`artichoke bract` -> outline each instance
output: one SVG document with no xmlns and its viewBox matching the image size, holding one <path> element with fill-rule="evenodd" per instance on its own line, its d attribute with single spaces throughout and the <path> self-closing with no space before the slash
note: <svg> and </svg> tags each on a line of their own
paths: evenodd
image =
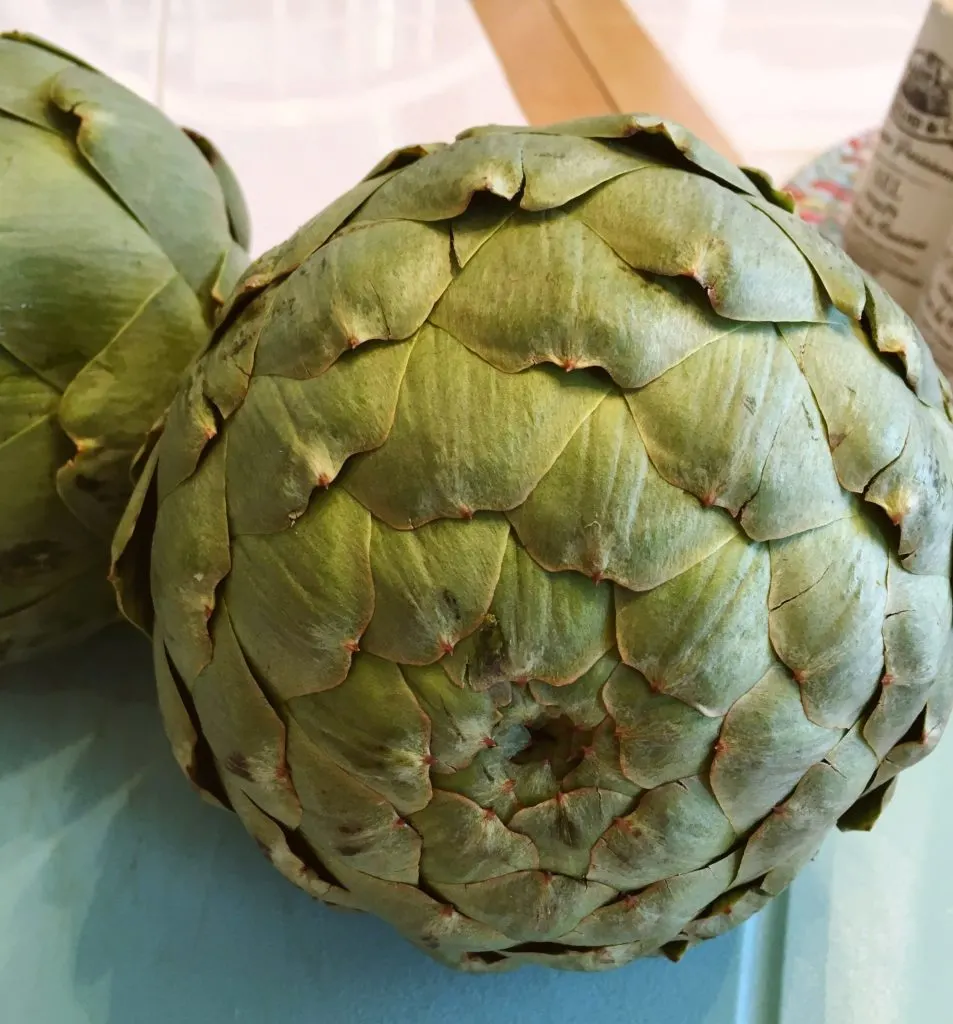
<svg viewBox="0 0 953 1024">
<path fill-rule="evenodd" d="M 116 618 L 114 593 L 107 580 L 110 540 L 132 487 L 128 466 L 148 430 L 163 413 L 189 363 L 206 347 L 213 317 L 247 263 L 248 218 L 234 174 L 206 139 L 178 128 L 156 108 L 76 58 L 39 39 L 10 32 L 0 36 L 0 435 L 0 664 L 79 637 Z"/>
<path fill-rule="evenodd" d="M 953 498 L 949 388 L 909 318 L 845 256 L 796 219 L 765 176 L 736 168 L 679 127 L 647 116 L 616 116 L 540 128 L 478 128 L 449 145 L 403 149 L 250 269 L 231 297 L 211 345 L 172 404 L 113 545 L 124 610 L 153 634 L 160 702 L 177 759 L 199 789 L 233 809 L 282 873 L 322 901 L 376 912 L 442 962 L 471 970 L 498 970 L 529 962 L 596 970 L 659 952 L 671 956 L 746 919 L 785 887 L 834 826 L 869 828 L 901 771 L 935 746 L 953 702 L 950 566 Z"/>
</svg>

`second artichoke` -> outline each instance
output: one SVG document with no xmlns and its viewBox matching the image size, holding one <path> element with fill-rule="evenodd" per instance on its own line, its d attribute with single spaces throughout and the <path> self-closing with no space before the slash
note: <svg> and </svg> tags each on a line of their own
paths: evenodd
<svg viewBox="0 0 953 1024">
<path fill-rule="evenodd" d="M 188 364 L 204 348 L 215 313 L 247 262 L 248 219 L 241 193 L 228 166 L 205 139 L 177 128 L 158 109 L 71 55 L 39 39 L 15 33 L 0 36 L 0 511 L 0 664 L 79 637 L 115 617 L 115 602 L 107 581 L 109 540 L 131 487 L 128 467 L 149 428 L 163 412 Z"/>
</svg>

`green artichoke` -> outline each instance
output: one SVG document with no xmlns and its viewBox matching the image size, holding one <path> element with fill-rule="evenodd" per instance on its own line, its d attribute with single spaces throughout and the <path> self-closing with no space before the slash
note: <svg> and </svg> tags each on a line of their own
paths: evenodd
<svg viewBox="0 0 953 1024">
<path fill-rule="evenodd" d="M 540 128 L 475 128 L 450 145 L 403 149 L 250 269 L 230 300 L 210 347 L 171 406 L 114 543 L 120 599 L 128 615 L 152 632 L 161 705 L 176 757 L 198 788 L 232 808 L 283 874 L 325 902 L 376 912 L 443 963 L 481 972 L 532 962 L 573 969 L 605 969 L 659 951 L 672 957 L 745 919 L 785 887 L 834 826 L 869 828 L 900 770 L 921 759 L 937 742 L 953 703 L 950 565 L 953 524 L 953 444 L 948 387 L 909 318 L 841 252 L 793 217 L 763 174 L 737 169 L 679 127 L 648 116 L 615 116 Z"/>
<path fill-rule="evenodd" d="M 128 467 L 148 430 L 163 413 L 189 363 L 206 347 L 213 317 L 247 263 L 248 221 L 241 193 L 230 169 L 205 138 L 178 129 L 159 110 L 76 58 L 34 37 L 7 33 L 0 37 L 0 294 L 0 592 L 0 662 L 22 659 L 37 649 L 76 639 L 116 617 L 114 593 L 108 583 L 109 543 L 132 486 Z"/>
</svg>

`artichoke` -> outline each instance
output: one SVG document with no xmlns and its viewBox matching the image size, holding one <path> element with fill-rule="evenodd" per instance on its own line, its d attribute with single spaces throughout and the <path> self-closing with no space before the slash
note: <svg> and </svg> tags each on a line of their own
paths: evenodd
<svg viewBox="0 0 953 1024">
<path fill-rule="evenodd" d="M 116 617 L 115 599 L 107 578 L 110 540 L 132 487 L 128 465 L 149 429 L 166 408 L 188 364 L 206 347 L 213 317 L 247 263 L 248 225 L 243 199 L 230 169 L 204 138 L 178 129 L 159 110 L 76 58 L 39 39 L 19 34 L 0 35 L 0 154 L 3 201 L 0 222 L 0 482 L 0 663 L 20 659 L 40 648 L 76 639 Z"/>
<path fill-rule="evenodd" d="M 678 126 L 647 116 L 612 116 L 541 128 L 474 128 L 449 145 L 403 149 L 250 269 L 231 297 L 209 348 L 170 407 L 113 544 L 120 600 L 128 615 L 152 633 L 160 702 L 177 761 L 203 793 L 231 807 L 282 873 L 322 901 L 377 913 L 443 963 L 481 972 L 529 963 L 597 970 L 660 952 L 671 956 L 746 919 L 785 887 L 834 826 L 869 828 L 900 772 L 935 746 L 953 703 L 950 565 L 953 524 L 953 447 L 948 388 L 910 319 L 840 251 L 793 217 L 764 175 L 736 168 Z"/>
</svg>

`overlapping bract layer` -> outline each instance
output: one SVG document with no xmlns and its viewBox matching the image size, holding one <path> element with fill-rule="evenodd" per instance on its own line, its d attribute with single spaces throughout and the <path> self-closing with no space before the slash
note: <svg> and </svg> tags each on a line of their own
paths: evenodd
<svg viewBox="0 0 953 1024">
<path fill-rule="evenodd" d="M 72 56 L 30 36 L 0 35 L 0 160 L 4 163 L 0 212 L 0 510 L 0 662 L 25 657 L 38 648 L 71 640 L 115 617 L 115 603 L 107 579 L 109 541 L 131 488 L 128 465 L 151 425 L 162 415 L 190 361 L 205 347 L 212 318 L 247 262 L 248 226 L 243 200 L 229 168 L 205 139 L 183 133 L 152 106 Z"/>
<path fill-rule="evenodd" d="M 935 745 L 953 703 L 950 566 L 953 495 L 948 389 L 911 322 L 846 258 L 792 218 L 761 177 L 740 172 L 679 129 L 650 118 L 620 116 L 539 129 L 477 129 L 450 146 L 402 151 L 248 271 L 213 345 L 174 404 L 116 541 L 122 601 L 128 613 L 152 628 L 161 700 L 177 759 L 200 788 L 231 805 L 282 872 L 322 900 L 377 912 L 442 961 L 476 971 L 532 962 L 577 969 L 601 969 L 661 950 L 672 955 L 743 920 L 783 889 L 835 824 L 869 825 L 897 773 Z"/>
</svg>

